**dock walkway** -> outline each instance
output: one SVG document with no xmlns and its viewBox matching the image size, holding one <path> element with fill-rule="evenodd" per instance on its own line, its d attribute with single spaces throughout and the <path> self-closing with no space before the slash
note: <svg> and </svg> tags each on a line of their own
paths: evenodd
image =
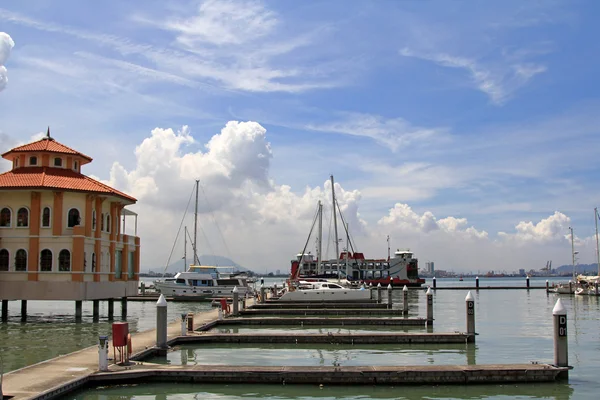
<svg viewBox="0 0 600 400">
<path fill-rule="evenodd" d="M 12 400 L 39 399 L 52 398 L 59 394 L 67 392 L 80 384 L 81 379 L 98 371 L 98 346 L 96 345 L 62 356 L 58 357 L 10 372 L 4 375 L 2 386 L 4 396 L 13 396 Z M 156 329 L 143 332 L 132 334 L 133 355 L 156 346 Z M 199 313 L 194 316 L 194 328 L 198 329 L 203 325 L 216 320 L 218 316 L 217 309 Z M 176 321 L 168 325 L 167 333 L 168 337 L 178 337 L 181 333 L 181 321 Z M 109 345 L 109 358 L 113 354 L 111 341 Z M 67 382 L 72 382 L 71 386 Z"/>
</svg>

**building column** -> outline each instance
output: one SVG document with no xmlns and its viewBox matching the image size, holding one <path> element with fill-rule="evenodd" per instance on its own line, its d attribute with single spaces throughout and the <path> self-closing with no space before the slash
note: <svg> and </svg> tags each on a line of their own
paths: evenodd
<svg viewBox="0 0 600 400">
<path fill-rule="evenodd" d="M 96 257 L 96 264 L 94 274 L 94 281 L 99 283 L 100 279 L 100 270 L 103 260 L 101 242 L 102 233 L 101 228 L 103 222 L 101 222 L 102 212 L 102 204 L 104 199 L 99 196 L 97 196 L 95 200 L 96 220 L 96 228 L 93 235 L 95 239 L 94 248 L 94 253 Z"/>
<path fill-rule="evenodd" d="M 21 321 L 24 322 L 26 321 L 27 317 L 27 300 L 21 300 Z"/>
<path fill-rule="evenodd" d="M 85 227 L 80 226 L 76 226 L 73 228 L 72 249 L 72 281 L 83 282 L 84 278 L 84 260 L 85 256 L 84 252 L 85 246 Z"/>
<path fill-rule="evenodd" d="M 75 317 L 78 322 L 82 320 L 82 301 L 76 301 L 75 304 Z"/>
<path fill-rule="evenodd" d="M 27 264 L 28 276 L 28 281 L 38 281 L 39 250 L 39 239 L 41 220 L 40 216 L 41 214 L 41 196 L 40 192 L 31 191 L 30 212 L 29 237 L 29 247 Z"/>
<path fill-rule="evenodd" d="M 93 300 L 93 321 L 96 322 L 99 320 L 99 300 Z"/>
<path fill-rule="evenodd" d="M 2 322 L 6 322 L 8 319 L 8 300 L 2 300 L 2 311 L 1 318 Z"/>
<path fill-rule="evenodd" d="M 124 320 L 126 320 L 127 316 L 127 297 L 122 297 L 121 300 L 122 318 Z"/>
<path fill-rule="evenodd" d="M 114 319 L 114 299 L 108 299 L 108 320 L 110 321 Z"/>
</svg>

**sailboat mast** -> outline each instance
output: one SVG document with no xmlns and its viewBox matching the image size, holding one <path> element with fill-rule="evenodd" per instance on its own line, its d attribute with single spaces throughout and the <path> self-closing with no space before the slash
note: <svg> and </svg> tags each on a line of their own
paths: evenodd
<svg viewBox="0 0 600 400">
<path fill-rule="evenodd" d="M 193 245 L 194 259 L 194 265 L 199 265 L 199 262 L 197 252 L 197 225 L 198 203 L 198 196 L 199 180 L 196 180 L 196 186 L 195 203 L 194 224 L 194 241 Z"/>
<path fill-rule="evenodd" d="M 348 265 L 349 254 L 350 243 L 349 238 L 349 224 L 347 223 L 345 224 L 346 232 L 346 240 L 347 238 L 346 247 L 345 257 L 346 265 L 346 271 L 345 273 L 347 278 L 350 275 L 349 264 Z M 339 280 L 339 273 L 338 275 L 338 282 Z"/>
<path fill-rule="evenodd" d="M 187 226 L 185 226 L 184 229 L 184 257 L 183 255 L 184 263 L 184 268 L 183 272 L 185 272 L 187 267 Z"/>
<path fill-rule="evenodd" d="M 574 243 L 574 239 L 573 228 L 571 227 L 569 227 L 571 235 L 572 254 L 573 272 L 573 278 L 575 281 L 576 277 L 576 273 L 575 258 Z"/>
<path fill-rule="evenodd" d="M 598 276 L 600 276 L 600 246 L 598 246 L 598 218 L 600 218 L 598 214 L 598 207 L 594 208 L 594 219 L 596 222 L 596 261 L 598 264 Z"/>
<path fill-rule="evenodd" d="M 332 197 L 333 214 L 334 224 L 335 241 L 336 261 L 336 272 L 339 278 L 339 245 L 337 225 L 336 202 L 335 196 L 334 181 L 333 175 L 330 176 L 331 181 Z"/>
<path fill-rule="evenodd" d="M 390 259 L 390 239 L 388 234 L 387 236 L 387 260 L 389 263 Z"/>
<path fill-rule="evenodd" d="M 322 218 L 323 206 L 321 201 L 319 199 L 318 206 L 319 230 L 318 237 L 318 251 L 317 258 L 318 256 L 317 272 L 318 274 L 322 274 L 322 233 L 323 232 L 322 227 Z"/>
</svg>

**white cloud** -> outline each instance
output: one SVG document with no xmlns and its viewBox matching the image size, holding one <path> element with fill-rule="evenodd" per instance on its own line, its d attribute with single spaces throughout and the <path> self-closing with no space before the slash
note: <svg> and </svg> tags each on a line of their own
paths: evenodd
<svg viewBox="0 0 600 400">
<path fill-rule="evenodd" d="M 414 212 L 408 204 L 396 203 L 393 208 L 389 210 L 389 213 L 378 221 L 378 225 L 385 228 L 422 233 L 427 234 L 431 232 L 439 231 L 450 234 L 459 234 L 465 237 L 484 239 L 488 237 L 487 231 L 479 231 L 473 227 L 468 227 L 468 222 L 466 218 L 456 218 L 451 216 L 438 220 L 431 211 L 427 211 L 420 215 Z"/>
<path fill-rule="evenodd" d="M 476 88 L 488 95 L 493 104 L 500 105 L 506 102 L 512 95 L 517 90 L 523 86 L 532 78 L 536 75 L 545 72 L 546 68 L 544 65 L 532 63 L 508 63 L 501 61 L 487 65 L 477 60 L 468 58 L 455 56 L 444 53 L 424 53 L 416 52 L 408 48 L 404 48 L 400 50 L 400 55 L 433 62 L 444 67 L 465 69 L 468 72 Z"/>
<path fill-rule="evenodd" d="M 0 31 L 0 91 L 2 91 L 6 86 L 8 82 L 7 70 L 5 65 L 15 44 L 12 38 L 6 33 Z"/>
<path fill-rule="evenodd" d="M 515 227 L 516 233 L 511 234 L 504 232 L 497 233 L 501 239 L 510 240 L 517 244 L 527 245 L 532 242 L 541 243 L 561 242 L 566 240 L 569 231 L 568 229 L 571 223 L 571 219 L 561 212 L 555 211 L 555 213 L 547 218 L 543 219 L 536 224 L 531 221 L 520 221 Z"/>
<path fill-rule="evenodd" d="M 261 2 L 255 1 L 207 0 L 200 4 L 196 15 L 179 18 L 169 17 L 164 24 L 165 28 L 181 33 L 176 39 L 187 47 L 194 47 L 199 43 L 208 43 L 216 45 L 233 44 L 242 44 L 267 35 L 278 23 L 275 13 L 267 9 Z"/>
<path fill-rule="evenodd" d="M 388 147 L 393 151 L 395 151 L 402 147 L 414 144 L 425 143 L 437 140 L 443 139 L 446 130 L 442 128 L 427 128 L 415 126 L 402 118 L 391 118 L 387 119 L 381 116 L 369 114 L 345 112 L 339 114 L 342 118 L 336 121 L 328 122 L 320 124 L 307 124 L 302 128 L 322 132 L 337 133 L 356 136 L 368 137 Z"/>
</svg>

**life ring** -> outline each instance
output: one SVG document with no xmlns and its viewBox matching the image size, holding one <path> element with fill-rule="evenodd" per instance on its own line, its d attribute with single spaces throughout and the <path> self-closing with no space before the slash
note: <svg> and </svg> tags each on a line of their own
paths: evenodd
<svg viewBox="0 0 600 400">
<path fill-rule="evenodd" d="M 127 351 L 128 355 L 131 355 L 133 350 L 132 347 L 131 334 L 128 334 L 127 339 Z"/>
</svg>

